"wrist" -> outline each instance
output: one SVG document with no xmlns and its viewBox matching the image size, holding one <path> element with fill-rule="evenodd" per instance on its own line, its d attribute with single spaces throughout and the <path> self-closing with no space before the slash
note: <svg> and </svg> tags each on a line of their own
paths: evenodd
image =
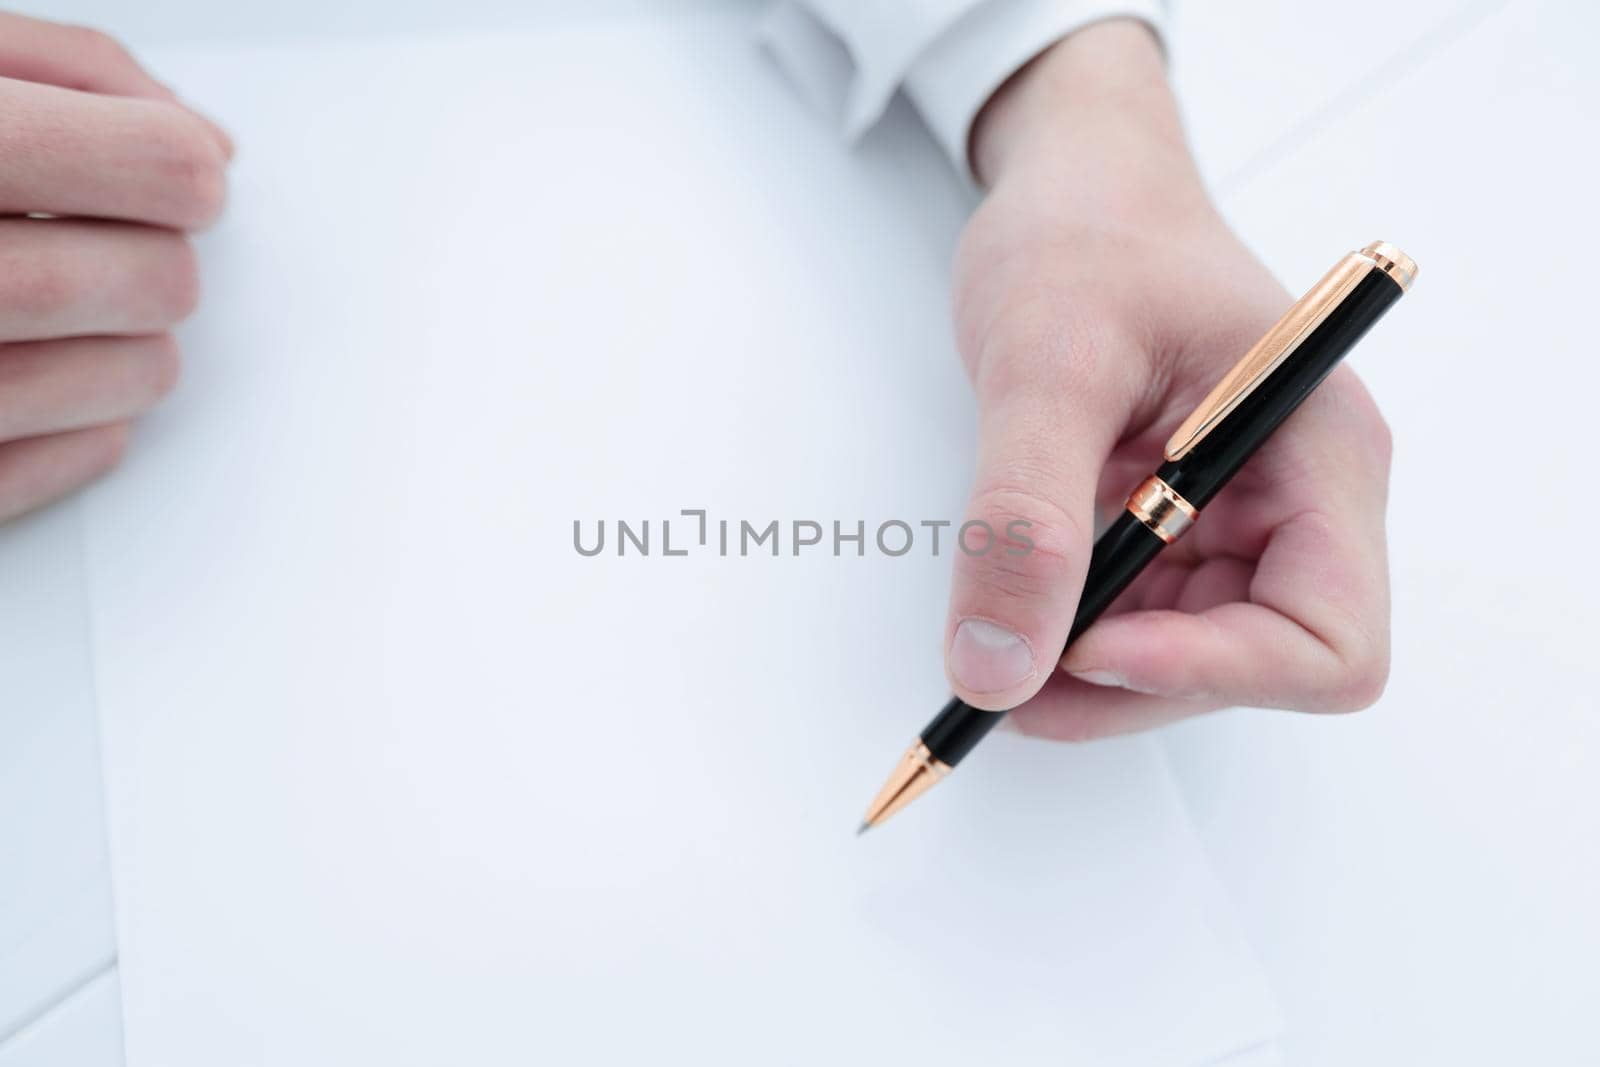
<svg viewBox="0 0 1600 1067">
<path fill-rule="evenodd" d="M 1184 138 L 1179 112 L 1168 82 L 1161 47 L 1147 25 L 1132 18 L 1113 18 L 1085 26 L 1047 49 L 1003 85 L 983 108 L 974 124 L 971 145 L 974 168 L 983 184 L 991 188 L 1031 175 L 1070 189 L 1075 197 L 1092 208 L 1096 189 L 1121 196 L 1145 194 L 1170 206 L 1208 203 Z"/>
</svg>

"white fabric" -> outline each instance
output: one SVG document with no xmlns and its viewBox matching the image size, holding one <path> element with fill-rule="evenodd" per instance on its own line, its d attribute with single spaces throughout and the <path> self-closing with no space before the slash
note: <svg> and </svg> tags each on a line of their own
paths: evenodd
<svg viewBox="0 0 1600 1067">
<path fill-rule="evenodd" d="M 960 173 L 972 179 L 967 152 L 969 128 L 985 101 L 1009 76 L 1050 45 L 1084 25 L 1110 17 L 1129 16 L 1144 20 L 1159 34 L 1163 32 L 1167 0 L 785 0 L 781 0 L 771 10 L 762 30 L 762 41 L 812 104 L 838 122 L 845 136 L 854 140 L 877 121 L 895 92 L 903 88 Z"/>
</svg>

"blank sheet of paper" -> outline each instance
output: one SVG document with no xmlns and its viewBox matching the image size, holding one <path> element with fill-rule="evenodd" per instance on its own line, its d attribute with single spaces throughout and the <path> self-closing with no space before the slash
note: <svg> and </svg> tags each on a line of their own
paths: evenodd
<svg viewBox="0 0 1600 1067">
<path fill-rule="evenodd" d="M 89 619 L 86 607 L 81 505 L 69 504 L 34 514 L 0 529 L 0 730 L 0 1054 L 93 976 L 111 967 L 115 957 L 111 891 L 90 657 Z"/>
<path fill-rule="evenodd" d="M 841 1062 L 1190 1065 L 1272 1038 L 1277 1015 L 1151 743 L 1141 738 L 1068 749 L 998 735 L 948 784 L 872 836 L 851 836 L 863 806 L 916 728 L 944 697 L 939 649 L 951 545 L 886 557 L 870 541 L 880 522 L 957 519 L 970 474 L 971 404 L 948 336 L 947 263 L 968 205 L 933 147 L 903 114 L 855 154 L 804 111 L 751 44 L 744 13 L 686 21 L 622 20 L 522 37 L 204 52 L 168 57 L 161 69 L 226 121 L 241 143 L 229 219 L 204 241 L 207 305 L 186 333 L 190 372 L 178 395 L 142 432 L 138 454 L 91 501 L 90 565 L 131 1065 Z M 782 549 L 739 554 L 738 524 L 776 521 Z M 617 555 L 616 520 L 652 525 L 651 555 Z M 867 524 L 866 556 L 832 555 L 833 521 Z M 608 548 L 593 559 L 574 551 L 574 520 L 589 539 L 604 518 Z M 822 523 L 824 545 L 792 555 L 794 521 Z M 686 556 L 663 556 L 663 519 Z"/>
</svg>

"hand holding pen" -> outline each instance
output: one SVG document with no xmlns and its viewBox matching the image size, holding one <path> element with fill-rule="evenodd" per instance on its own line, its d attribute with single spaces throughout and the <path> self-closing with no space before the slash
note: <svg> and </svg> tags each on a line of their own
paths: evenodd
<svg viewBox="0 0 1600 1067">
<path fill-rule="evenodd" d="M 1016 518 L 1030 522 L 1031 554 L 957 558 L 945 647 L 955 695 L 979 709 L 1016 709 L 1009 717 L 1023 732 L 1072 741 L 1139 729 L 1224 706 L 1251 705 L 1322 711 L 1359 709 L 1377 698 L 1388 672 L 1388 592 L 1383 539 L 1390 435 L 1373 402 L 1349 367 L 1336 368 L 1182 539 L 1157 556 L 1110 614 L 1073 645 L 1057 670 L 1082 591 L 1097 523 L 1122 514 L 1130 491 L 1159 464 L 1170 433 L 1293 301 L 1238 241 L 1213 209 L 1190 160 L 1155 44 L 1137 24 L 1113 21 L 1085 29 L 1058 45 L 1001 91 L 975 129 L 974 160 L 991 191 L 965 233 L 957 267 L 957 337 L 978 397 L 981 424 L 977 476 L 966 519 L 983 518 L 999 531 Z"/>
</svg>

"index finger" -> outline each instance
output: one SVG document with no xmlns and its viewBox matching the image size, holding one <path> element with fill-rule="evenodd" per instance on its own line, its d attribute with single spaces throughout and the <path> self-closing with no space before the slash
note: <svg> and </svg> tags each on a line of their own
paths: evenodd
<svg viewBox="0 0 1600 1067">
<path fill-rule="evenodd" d="M 105 96 L 0 77 L 0 130 L 8 150 L 7 166 L 0 168 L 0 215 L 37 213 L 125 220 L 187 230 L 205 226 L 216 219 L 223 204 L 225 153 L 203 119 L 173 104 L 157 100 Z"/>
</svg>

